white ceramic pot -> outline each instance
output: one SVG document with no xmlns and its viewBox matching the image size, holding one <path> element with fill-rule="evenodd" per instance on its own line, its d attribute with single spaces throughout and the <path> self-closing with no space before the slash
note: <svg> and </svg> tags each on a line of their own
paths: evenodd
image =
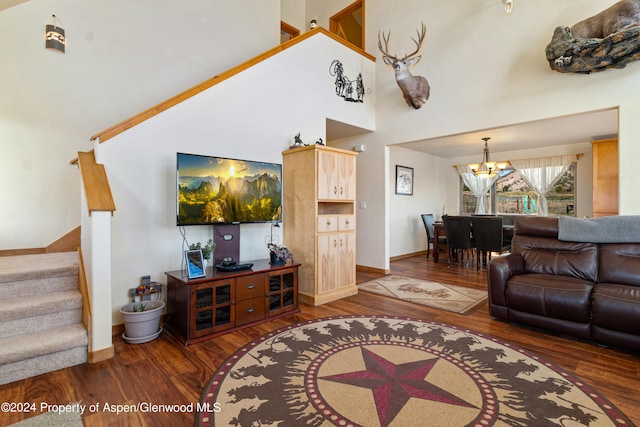
<svg viewBox="0 0 640 427">
<path fill-rule="evenodd" d="M 161 315 L 165 304 L 164 301 L 152 300 L 130 303 L 120 309 L 125 325 L 125 332 L 123 336 L 127 341 L 136 343 L 145 342 L 144 338 L 150 338 L 146 341 L 156 338 L 160 329 L 159 324 Z M 142 304 L 145 310 L 135 312 L 134 307 L 139 308 Z"/>
</svg>

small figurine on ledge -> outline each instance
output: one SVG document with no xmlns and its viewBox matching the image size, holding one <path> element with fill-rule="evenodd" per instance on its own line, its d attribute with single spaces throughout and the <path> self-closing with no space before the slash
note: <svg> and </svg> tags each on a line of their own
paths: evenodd
<svg viewBox="0 0 640 427">
<path fill-rule="evenodd" d="M 294 144 L 289 147 L 291 149 L 299 147 L 305 146 L 305 145 L 301 139 L 300 136 L 300 132 L 294 136 Z"/>
</svg>

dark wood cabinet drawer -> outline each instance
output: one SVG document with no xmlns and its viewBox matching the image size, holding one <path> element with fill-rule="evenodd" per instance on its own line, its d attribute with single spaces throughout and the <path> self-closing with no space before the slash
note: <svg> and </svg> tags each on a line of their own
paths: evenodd
<svg viewBox="0 0 640 427">
<path fill-rule="evenodd" d="M 250 299 L 260 296 L 264 296 L 265 279 L 266 275 L 264 273 L 260 274 L 255 274 L 236 278 L 236 300 L 239 301 Z"/>
<path fill-rule="evenodd" d="M 265 318 L 265 297 L 263 296 L 237 302 L 235 310 L 236 318 L 236 325 L 240 325 L 263 319 Z"/>
</svg>

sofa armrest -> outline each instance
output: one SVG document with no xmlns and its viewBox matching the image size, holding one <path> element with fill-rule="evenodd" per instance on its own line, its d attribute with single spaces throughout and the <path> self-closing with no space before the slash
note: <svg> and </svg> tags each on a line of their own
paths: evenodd
<svg viewBox="0 0 640 427">
<path fill-rule="evenodd" d="M 507 281 L 514 275 L 520 274 L 524 273 L 524 261 L 520 254 L 512 253 L 511 253 L 492 259 L 488 266 L 487 276 L 490 311 L 493 306 L 501 306 L 506 307 L 506 300 L 505 293 Z"/>
</svg>

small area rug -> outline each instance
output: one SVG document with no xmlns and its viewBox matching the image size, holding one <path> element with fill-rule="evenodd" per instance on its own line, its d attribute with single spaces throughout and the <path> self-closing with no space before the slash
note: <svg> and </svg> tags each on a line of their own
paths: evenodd
<svg viewBox="0 0 640 427">
<path fill-rule="evenodd" d="M 558 426 L 632 426 L 632 422 L 596 391 L 569 373 L 526 351 L 489 336 L 443 324 L 407 318 L 380 316 L 341 316 L 313 320 L 277 330 L 251 342 L 231 356 L 216 372 L 203 392 L 199 405 L 200 410 L 196 416 L 196 426 L 367 426 Z"/>
<path fill-rule="evenodd" d="M 359 289 L 365 291 L 383 295 L 424 305 L 463 314 L 467 312 L 482 302 L 487 299 L 487 291 L 468 288 L 417 279 L 396 275 L 391 275 L 358 285 Z"/>
<path fill-rule="evenodd" d="M 76 412 L 66 413 L 55 413 L 47 412 L 37 416 L 32 417 L 17 423 L 9 425 L 12 427 L 82 427 L 83 423 L 80 414 Z"/>
</svg>

